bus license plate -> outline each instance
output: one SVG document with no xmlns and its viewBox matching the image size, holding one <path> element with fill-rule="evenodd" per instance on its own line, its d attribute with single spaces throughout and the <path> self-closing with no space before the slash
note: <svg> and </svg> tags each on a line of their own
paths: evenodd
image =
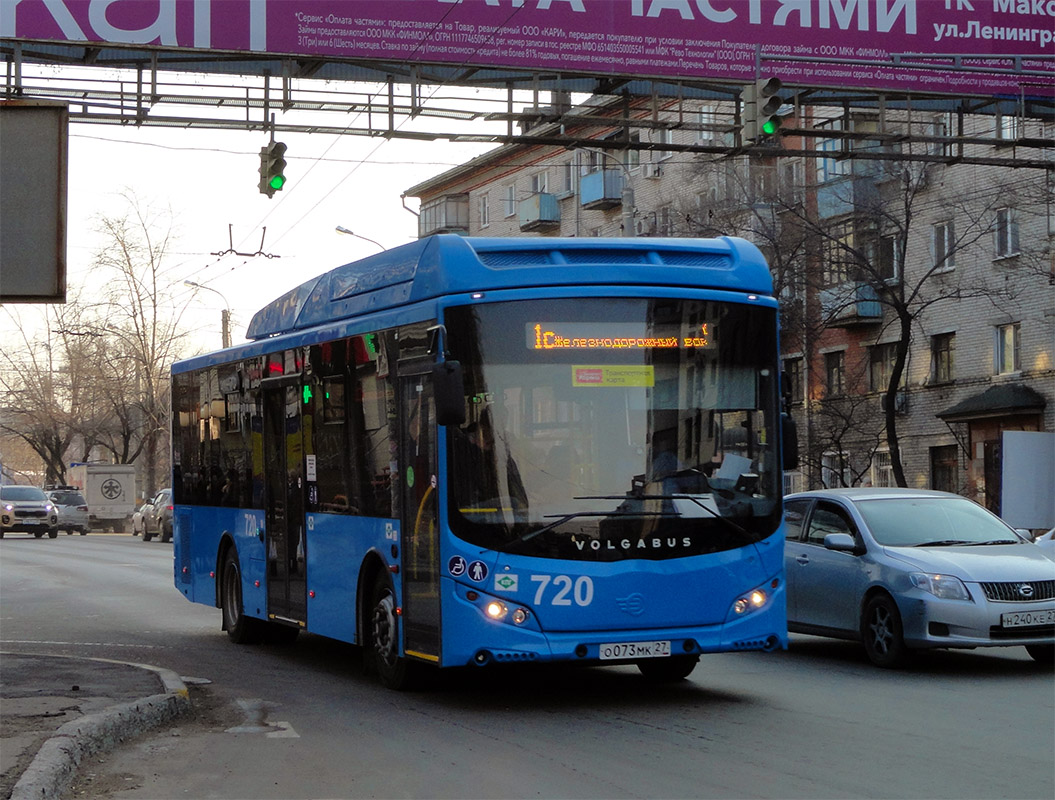
<svg viewBox="0 0 1055 800">
<path fill-rule="evenodd" d="M 1003 613 L 1001 616 L 1001 626 L 1004 628 L 1011 628 L 1031 626 L 1048 625 L 1055 624 L 1055 609 L 1044 609 L 1046 610 L 1024 611 Z"/>
<path fill-rule="evenodd" d="M 608 660 L 631 659 L 667 657 L 671 656 L 671 641 L 628 642 L 620 643 L 609 643 L 601 644 L 599 648 L 600 660 Z"/>
</svg>

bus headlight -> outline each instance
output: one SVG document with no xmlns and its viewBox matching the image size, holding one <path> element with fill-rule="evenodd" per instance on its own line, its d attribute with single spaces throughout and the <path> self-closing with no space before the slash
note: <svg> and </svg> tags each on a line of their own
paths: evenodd
<svg viewBox="0 0 1055 800">
<path fill-rule="evenodd" d="M 504 618 L 508 612 L 507 607 L 502 603 L 498 601 L 491 601 L 486 604 L 485 611 L 488 617 L 496 620 L 500 620 Z"/>
<path fill-rule="evenodd" d="M 732 610 L 736 616 L 742 616 L 753 611 L 760 609 L 768 603 L 770 598 L 769 588 L 775 589 L 779 582 L 775 580 L 764 586 L 755 588 L 739 596 L 732 604 Z"/>
<path fill-rule="evenodd" d="M 496 600 L 491 600 L 484 605 L 483 609 L 488 618 L 497 621 L 503 621 L 508 619 L 517 625 L 523 625 L 529 618 L 529 613 L 525 608 L 519 607 L 515 608 L 511 614 L 508 607 L 503 602 Z"/>
</svg>

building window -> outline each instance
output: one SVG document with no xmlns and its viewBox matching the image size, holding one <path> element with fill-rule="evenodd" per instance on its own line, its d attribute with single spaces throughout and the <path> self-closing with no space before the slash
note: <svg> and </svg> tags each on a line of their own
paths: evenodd
<svg viewBox="0 0 1055 800">
<path fill-rule="evenodd" d="M 631 147 L 623 151 L 623 162 L 626 168 L 630 170 L 637 169 L 640 165 L 640 157 L 641 153 L 640 149 Z M 636 144 L 640 143 L 640 133 L 634 132 L 629 135 L 629 142 Z"/>
<path fill-rule="evenodd" d="M 958 454 L 956 445 L 930 447 L 931 489 L 956 493 L 958 490 Z"/>
<path fill-rule="evenodd" d="M 953 112 L 948 112 L 934 118 L 926 133 L 934 139 L 928 144 L 928 150 L 931 155 L 951 156 L 953 152 L 953 145 L 948 139 L 956 135 L 957 118 Z"/>
<path fill-rule="evenodd" d="M 821 479 L 825 488 L 848 487 L 852 485 L 852 475 L 849 464 L 849 454 L 845 452 L 829 452 L 822 454 Z"/>
<path fill-rule="evenodd" d="M 824 286 L 836 286 L 844 284 L 849 280 L 856 266 L 856 257 L 854 231 L 852 221 L 846 221 L 832 226 L 828 231 L 823 243 L 824 250 L 822 279 Z"/>
<path fill-rule="evenodd" d="M 657 211 L 657 235 L 663 237 L 669 237 L 674 236 L 674 214 L 670 205 L 661 207 Z"/>
<path fill-rule="evenodd" d="M 1019 251 L 1019 236 L 1017 216 L 1012 208 L 997 209 L 995 225 L 995 256 L 999 258 L 1017 255 Z"/>
<path fill-rule="evenodd" d="M 793 206 L 803 203 L 805 196 L 805 166 L 801 160 L 791 159 L 789 160 L 781 160 L 780 167 L 780 188 L 782 201 L 789 206 Z"/>
<path fill-rule="evenodd" d="M 581 151 L 580 174 L 584 176 L 602 169 L 603 162 L 605 158 L 603 154 L 593 150 Z"/>
<path fill-rule="evenodd" d="M 1019 349 L 1020 331 L 1020 323 L 1014 323 L 997 326 L 995 330 L 994 355 L 994 370 L 996 374 L 1008 374 L 1020 371 Z"/>
<path fill-rule="evenodd" d="M 656 142 L 661 145 L 672 145 L 674 139 L 673 130 L 669 128 L 663 128 L 656 131 L 654 137 Z M 656 161 L 664 161 L 669 159 L 675 154 L 670 150 L 660 150 L 656 155 Z"/>
<path fill-rule="evenodd" d="M 561 195 L 570 195 L 574 194 L 574 169 L 571 161 L 567 161 L 562 164 L 560 168 L 561 182 Z"/>
<path fill-rule="evenodd" d="M 716 130 L 722 121 L 721 113 L 719 107 L 713 104 L 703 104 L 699 111 L 699 122 L 701 129 L 697 137 L 697 144 L 709 144 L 718 139 L 721 134 Z"/>
<path fill-rule="evenodd" d="M 1017 115 L 1013 114 L 999 113 L 996 118 L 996 135 L 998 139 L 1005 140 L 1014 140 L 1021 137 L 1021 120 Z"/>
<path fill-rule="evenodd" d="M 479 209 L 479 224 L 481 228 L 485 228 L 489 226 L 489 197 L 486 192 L 478 197 Z"/>
<path fill-rule="evenodd" d="M 896 345 L 893 343 L 877 344 L 869 348 L 869 378 L 871 391 L 885 391 L 889 385 L 896 356 Z"/>
<path fill-rule="evenodd" d="M 955 253 L 954 230 L 953 222 L 949 220 L 932 225 L 932 253 L 934 270 L 940 272 L 952 270 L 955 266 Z"/>
<path fill-rule="evenodd" d="M 953 382 L 954 377 L 954 367 L 955 333 L 943 333 L 931 337 L 931 372 L 932 382 L 937 384 Z"/>
<path fill-rule="evenodd" d="M 516 188 L 515 184 L 509 184 L 505 187 L 504 216 L 507 217 L 512 217 L 517 213 L 516 202 Z"/>
<path fill-rule="evenodd" d="M 805 477 L 800 470 L 783 471 L 783 478 L 784 496 L 794 493 L 806 490 Z"/>
<path fill-rule="evenodd" d="M 844 141 L 841 137 L 818 139 L 815 149 L 822 154 L 816 161 L 816 182 L 820 184 L 837 179 L 850 174 L 852 165 L 850 159 L 846 158 L 848 154 L 844 152 Z M 842 130 L 842 120 L 836 119 L 823 126 L 832 131 L 837 132 Z"/>
<path fill-rule="evenodd" d="M 532 194 L 537 194 L 548 193 L 548 172 L 542 172 L 536 173 L 531 176 L 531 190 Z"/>
<path fill-rule="evenodd" d="M 844 371 L 845 367 L 845 351 L 828 352 L 824 355 L 826 380 L 826 397 L 841 397 L 845 391 Z"/>
<path fill-rule="evenodd" d="M 778 197 L 777 184 L 777 165 L 763 163 L 757 160 L 752 160 L 749 164 L 749 172 L 751 200 L 757 203 L 768 203 L 773 201 Z"/>
<path fill-rule="evenodd" d="M 893 473 L 890 451 L 878 451 L 874 453 L 871 465 L 871 473 L 870 478 L 873 486 L 886 488 L 896 486 Z"/>
<path fill-rule="evenodd" d="M 785 359 L 783 363 L 787 384 L 787 389 L 790 394 L 790 401 L 794 403 L 803 401 L 804 397 L 804 359 L 800 357 Z"/>
<path fill-rule="evenodd" d="M 879 236 L 873 233 L 866 238 L 862 247 L 871 274 L 887 283 L 896 282 L 900 274 L 897 244 L 897 237 L 893 235 Z"/>
</svg>

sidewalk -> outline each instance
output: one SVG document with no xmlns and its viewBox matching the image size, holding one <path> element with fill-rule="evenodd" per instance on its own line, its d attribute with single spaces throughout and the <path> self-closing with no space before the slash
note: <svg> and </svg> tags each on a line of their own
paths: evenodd
<svg viewBox="0 0 1055 800">
<path fill-rule="evenodd" d="M 96 659 L 0 652 L 0 798 L 15 800 L 57 800 L 71 784 L 82 760 L 91 754 L 110 750 L 127 738 L 161 724 L 190 710 L 188 691 L 179 676 L 169 670 L 147 665 Z"/>
</svg>

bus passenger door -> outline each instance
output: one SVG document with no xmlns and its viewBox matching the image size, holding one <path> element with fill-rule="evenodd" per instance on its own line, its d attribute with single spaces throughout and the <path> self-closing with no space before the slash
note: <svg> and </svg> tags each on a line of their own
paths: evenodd
<svg viewBox="0 0 1055 800">
<path fill-rule="evenodd" d="M 303 453 L 304 447 L 302 431 L 300 377 L 294 383 L 284 378 L 278 386 L 265 386 L 263 392 L 266 525 L 267 575 L 267 610 L 269 618 L 306 623 L 305 533 Z"/>
<path fill-rule="evenodd" d="M 440 655 L 440 634 L 438 497 L 435 408 L 432 390 L 431 375 L 427 373 L 407 375 L 400 378 L 401 401 L 404 411 L 401 415 L 402 515 L 401 519 L 402 541 L 404 648 L 408 654 L 436 662 Z"/>
</svg>

